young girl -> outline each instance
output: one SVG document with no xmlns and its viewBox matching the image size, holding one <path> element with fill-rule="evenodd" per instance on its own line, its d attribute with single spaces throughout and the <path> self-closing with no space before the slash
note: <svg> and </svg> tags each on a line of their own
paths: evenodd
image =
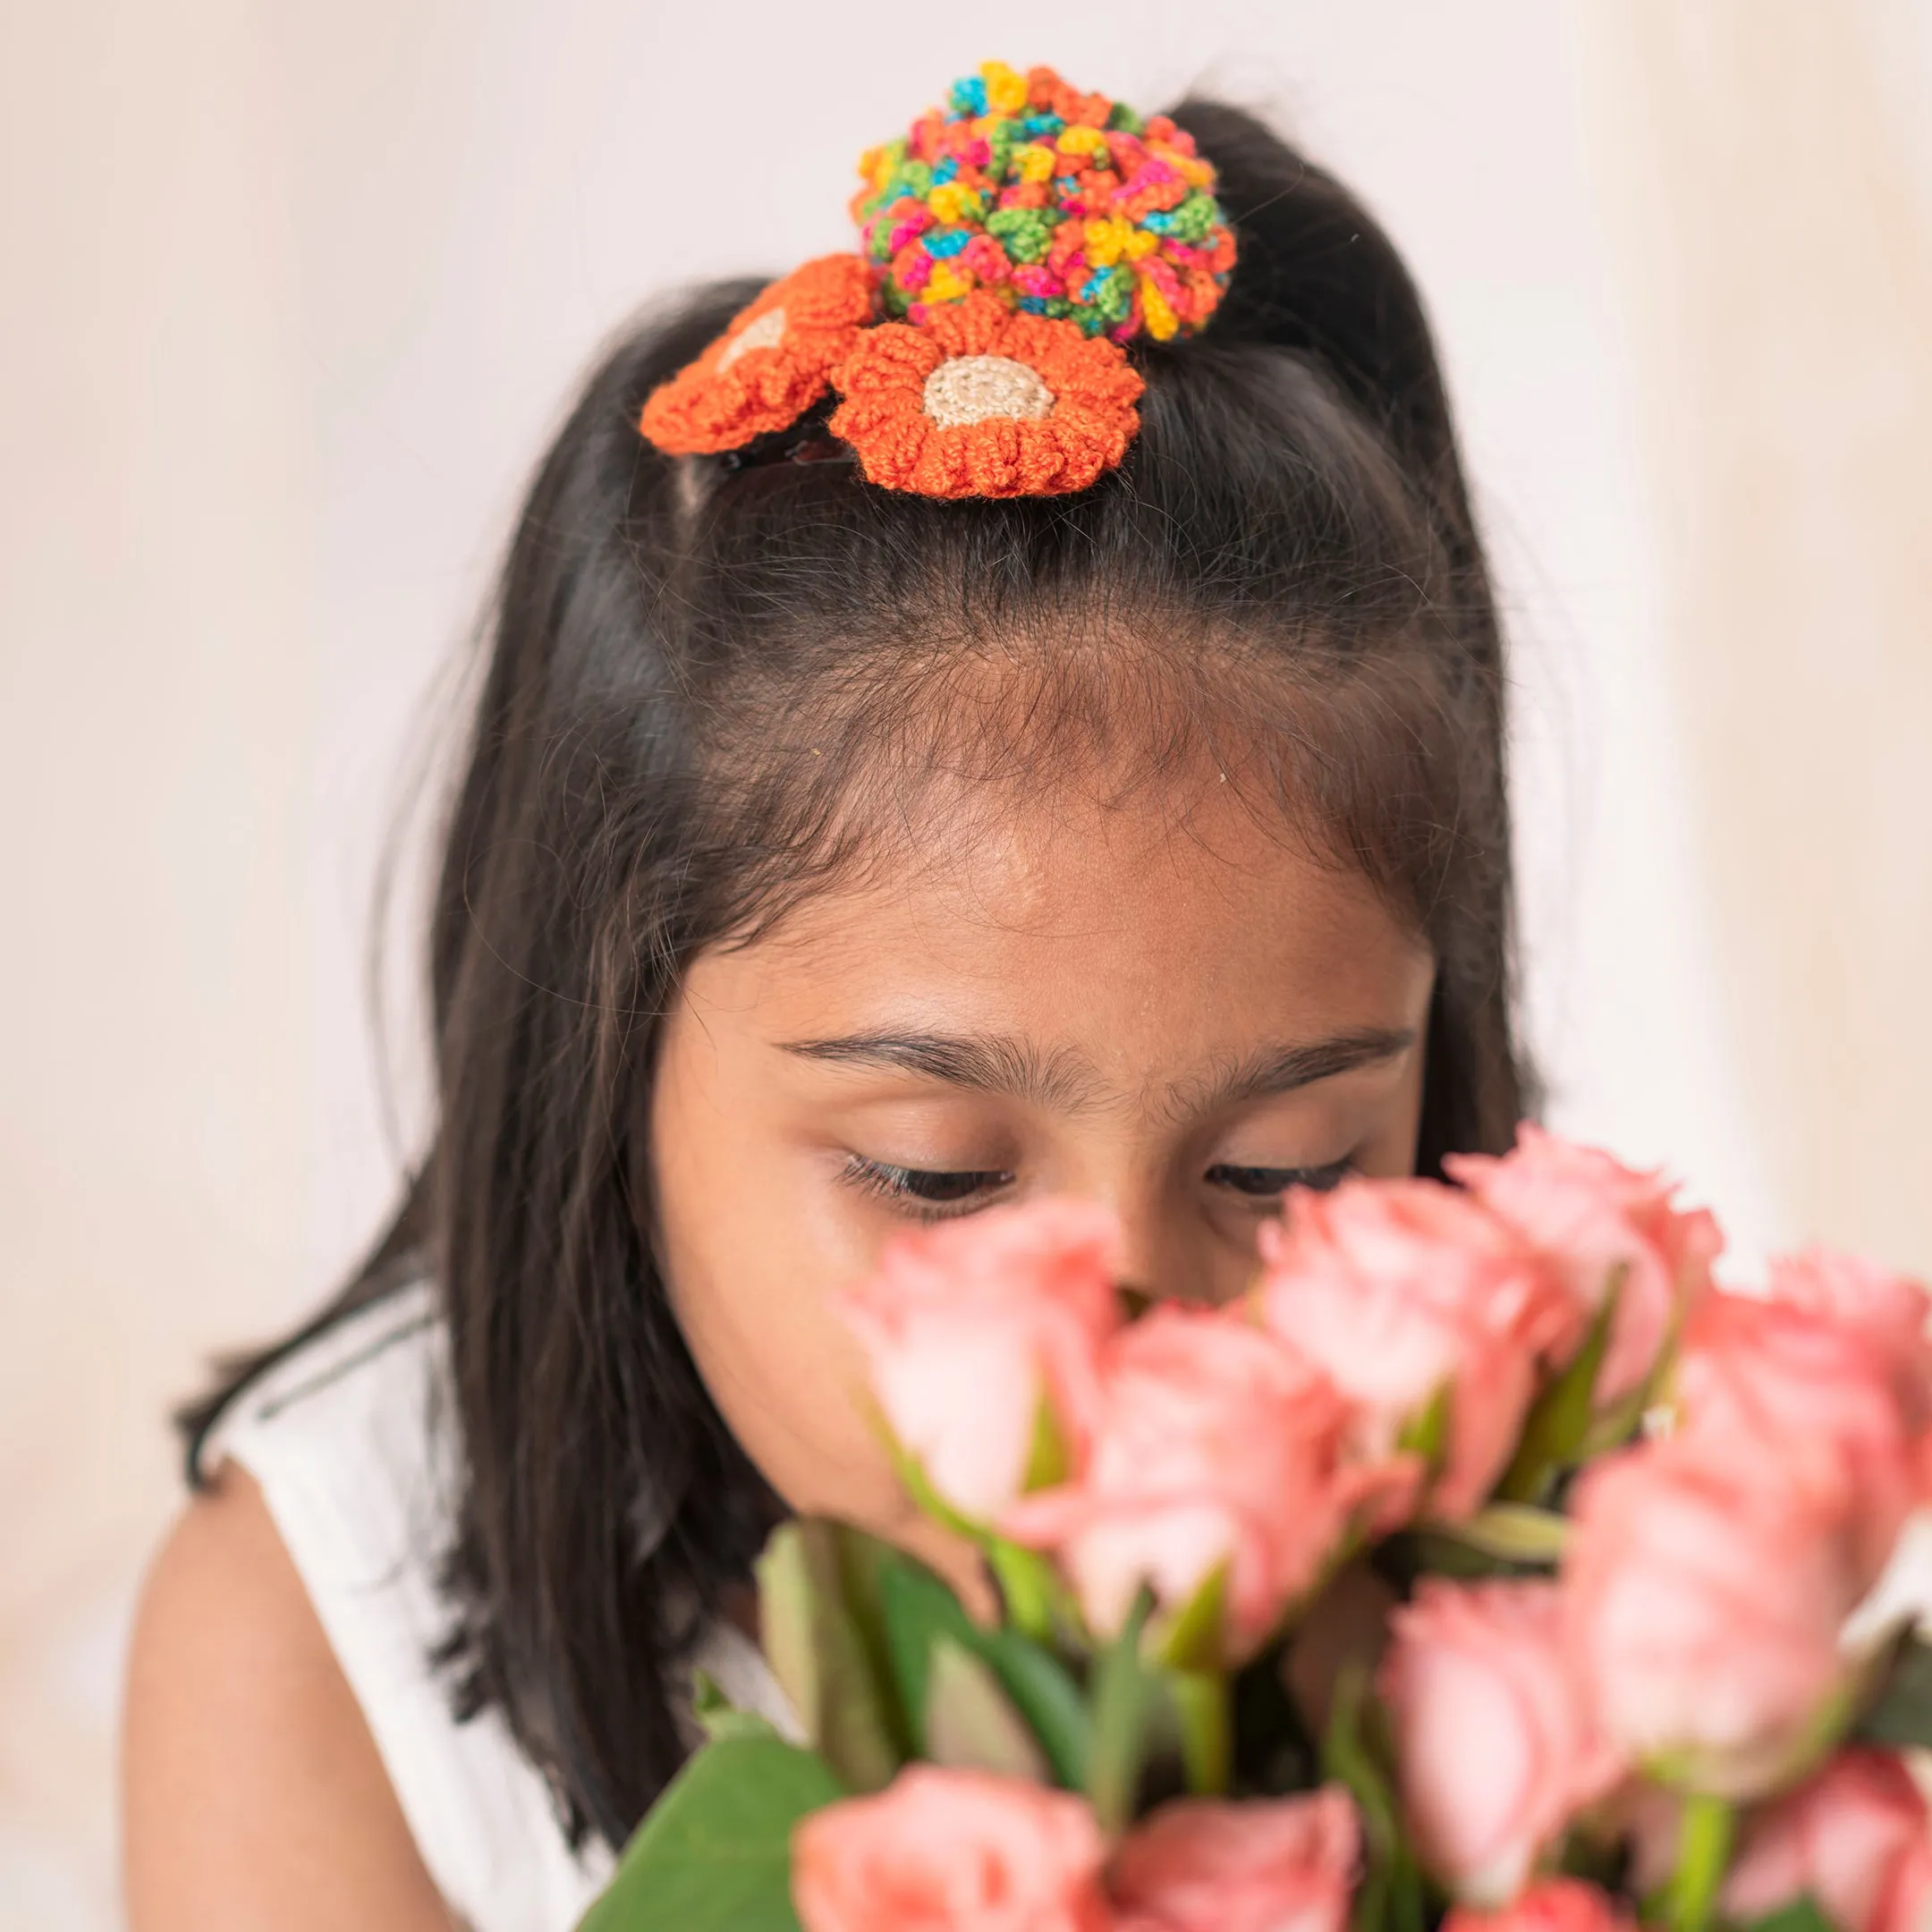
<svg viewBox="0 0 1932 1932">
<path fill-rule="evenodd" d="M 700 293 L 607 357 L 541 467 L 508 558 L 429 936 L 440 1106 L 435 1141 L 391 1228 L 344 1295 L 190 1418 L 194 1501 L 152 1574 L 134 1647 L 126 1747 L 128 1881 L 136 1932 L 273 1926 L 563 1932 L 691 1746 L 686 1686 L 699 1664 L 737 1700 L 786 1717 L 750 1640 L 749 1563 L 784 1511 L 831 1512 L 906 1541 L 965 1583 L 970 1564 L 921 1536 L 852 1401 L 856 1365 L 826 1301 L 906 1225 L 1056 1191 L 1105 1200 L 1121 1216 L 1134 1278 L 1160 1292 L 1219 1299 L 1238 1290 L 1284 1190 L 1504 1148 L 1524 1102 L 1510 1021 L 1510 891 L 1498 627 L 1423 310 L 1392 245 L 1346 191 L 1242 112 L 1199 99 L 1148 123 L 1055 79 L 990 66 L 866 165 L 861 255 Z"/>
</svg>

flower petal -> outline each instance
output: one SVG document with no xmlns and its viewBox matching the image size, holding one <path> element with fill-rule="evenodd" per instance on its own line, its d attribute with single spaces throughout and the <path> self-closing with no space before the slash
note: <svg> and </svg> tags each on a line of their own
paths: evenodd
<svg viewBox="0 0 1932 1932">
<path fill-rule="evenodd" d="M 667 454 L 713 453 L 741 447 L 758 435 L 788 428 L 827 390 L 833 369 L 848 355 L 874 313 L 873 273 L 857 255 L 834 255 L 811 261 L 765 289 L 694 361 L 651 394 L 640 417 L 640 433 Z M 784 318 L 775 332 L 770 318 Z"/>
</svg>

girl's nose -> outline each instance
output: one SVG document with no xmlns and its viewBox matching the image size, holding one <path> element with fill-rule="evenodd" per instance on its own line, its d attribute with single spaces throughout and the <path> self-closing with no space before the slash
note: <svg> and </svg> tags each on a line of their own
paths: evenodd
<svg viewBox="0 0 1932 1932">
<path fill-rule="evenodd" d="M 1151 1300 L 1169 1300 L 1202 1306 L 1218 1305 L 1240 1294 L 1252 1269 L 1226 1253 L 1209 1228 L 1169 1195 L 1150 1195 L 1146 1198 L 1114 1201 L 1124 1234 L 1122 1265 L 1123 1283 L 1130 1291 Z"/>
</svg>

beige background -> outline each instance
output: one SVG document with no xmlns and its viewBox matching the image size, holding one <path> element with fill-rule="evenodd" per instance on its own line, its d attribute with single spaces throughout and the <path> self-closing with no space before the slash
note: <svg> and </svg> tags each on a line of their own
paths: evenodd
<svg viewBox="0 0 1932 1932">
<path fill-rule="evenodd" d="M 1917 0 L 1121 0 L 1106 9 L 651 0 L 7 1 L 0 45 L 0 1928 L 114 1925 L 111 1778 L 118 1666 L 139 1568 L 175 1496 L 163 1412 L 209 1347 L 270 1331 L 320 1294 L 379 1211 L 410 1130 L 412 1061 L 379 1093 L 361 965 L 383 835 L 427 754 L 427 717 L 538 445 L 598 336 L 655 286 L 838 246 L 851 159 L 981 57 L 1038 60 L 1148 106 L 1198 80 L 1270 108 L 1361 187 L 1406 246 L 1434 304 L 1516 624 L 1530 1004 L 1561 1125 L 1679 1168 L 1725 1216 L 1741 1258 L 1818 1233 L 1930 1268 L 1932 825 L 1932 12 Z"/>
</svg>

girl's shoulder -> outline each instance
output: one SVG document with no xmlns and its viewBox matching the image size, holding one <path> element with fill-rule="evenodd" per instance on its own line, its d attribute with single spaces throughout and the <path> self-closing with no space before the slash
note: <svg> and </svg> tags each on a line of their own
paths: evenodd
<svg viewBox="0 0 1932 1932">
<path fill-rule="evenodd" d="M 252 1476 L 367 1723 L 424 1862 L 445 1898 L 477 1932 L 543 1932 L 575 1921 L 610 1872 L 609 1855 L 598 1845 L 571 1851 L 541 1775 L 521 1754 L 499 1713 L 490 1709 L 460 1724 L 452 1715 L 449 1682 L 431 1660 L 452 1626 L 437 1573 L 453 1533 L 459 1478 L 450 1406 L 446 1332 L 428 1284 L 405 1286 L 328 1327 L 248 1385 L 208 1444 L 208 1467 L 232 1461 Z"/>
</svg>

